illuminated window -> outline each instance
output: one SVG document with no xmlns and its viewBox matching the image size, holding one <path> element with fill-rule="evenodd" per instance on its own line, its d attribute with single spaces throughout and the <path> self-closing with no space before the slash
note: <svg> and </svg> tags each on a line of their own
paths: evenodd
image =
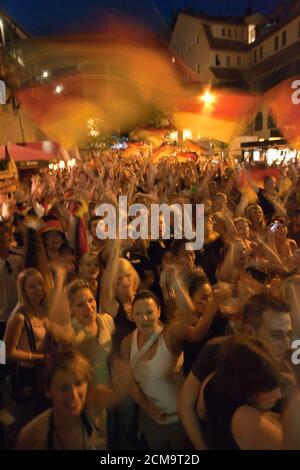
<svg viewBox="0 0 300 470">
<path fill-rule="evenodd" d="M 249 44 L 255 41 L 256 37 L 256 26 L 254 25 L 249 25 L 248 28 L 248 44 Z"/>
</svg>

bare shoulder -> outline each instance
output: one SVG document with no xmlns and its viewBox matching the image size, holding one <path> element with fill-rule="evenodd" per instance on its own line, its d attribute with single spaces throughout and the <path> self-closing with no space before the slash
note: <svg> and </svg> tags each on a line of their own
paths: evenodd
<svg viewBox="0 0 300 470">
<path fill-rule="evenodd" d="M 281 427 L 274 423 L 274 421 L 267 416 L 269 415 L 251 406 L 243 405 L 236 410 L 232 418 L 231 424 L 232 434 L 240 449 L 245 450 L 276 450 L 280 449 L 282 441 L 282 432 Z"/>
<path fill-rule="evenodd" d="M 18 437 L 16 448 L 18 450 L 47 450 L 47 436 L 51 411 L 51 409 L 49 409 L 39 415 L 23 427 Z"/>
</svg>

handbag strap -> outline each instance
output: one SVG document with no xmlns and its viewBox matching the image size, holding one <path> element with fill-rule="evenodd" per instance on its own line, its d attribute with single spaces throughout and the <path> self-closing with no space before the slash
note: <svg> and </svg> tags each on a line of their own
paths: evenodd
<svg viewBox="0 0 300 470">
<path fill-rule="evenodd" d="M 28 340 L 31 352 L 35 353 L 37 352 L 35 339 L 34 336 L 33 332 L 32 325 L 28 316 L 26 314 L 24 315 L 25 319 L 25 327 L 28 338 Z"/>
<path fill-rule="evenodd" d="M 160 336 L 162 333 L 164 329 L 163 327 L 159 327 L 150 337 L 138 352 L 130 361 L 130 365 L 133 371 L 133 369 L 135 369 L 145 354 L 149 351 L 152 346 Z"/>
</svg>

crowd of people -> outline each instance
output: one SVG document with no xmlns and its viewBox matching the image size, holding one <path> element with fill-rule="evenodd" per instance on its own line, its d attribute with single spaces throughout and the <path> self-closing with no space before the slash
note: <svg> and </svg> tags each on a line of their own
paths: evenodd
<svg viewBox="0 0 300 470">
<path fill-rule="evenodd" d="M 293 358 L 294 346 L 300 337 L 300 164 L 286 162 L 269 166 L 264 163 L 233 164 L 229 161 L 217 162 L 207 157 L 183 163 L 172 156 L 153 163 L 151 154 L 122 157 L 122 151 L 103 150 L 101 154 L 87 157 L 71 169 L 42 171 L 21 180 L 17 193 L 0 197 L 0 304 L 1 338 L 5 342 L 7 365 L 1 366 L 0 439 L 3 448 L 47 450 L 86 449 L 198 449 L 236 449 L 249 450 L 300 449 L 300 365 Z M 99 204 L 110 203 L 118 216 L 120 195 L 128 196 L 128 204 L 141 203 L 151 210 L 151 204 L 185 205 L 203 204 L 204 243 L 201 249 L 191 250 L 187 240 L 177 237 L 172 216 L 169 239 L 164 238 L 165 220 L 161 217 L 157 237 L 114 239 L 99 237 L 99 230 L 105 232 L 102 216 L 97 215 Z"/>
</svg>

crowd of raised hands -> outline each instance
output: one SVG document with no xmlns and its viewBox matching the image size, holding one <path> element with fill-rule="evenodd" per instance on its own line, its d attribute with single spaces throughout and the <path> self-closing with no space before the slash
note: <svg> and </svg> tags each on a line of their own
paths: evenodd
<svg viewBox="0 0 300 470">
<path fill-rule="evenodd" d="M 104 150 L 100 153 L 85 155 L 72 169 L 40 171 L 30 177 L 22 176 L 17 194 L 0 196 L 0 317 L 9 365 L 2 377 L 1 407 L 5 412 L 1 428 L 4 446 L 22 449 L 145 448 L 155 449 L 210 448 L 271 449 L 300 449 L 298 369 L 296 349 L 300 335 L 300 166 L 296 163 L 268 166 L 264 163 L 217 162 L 209 157 L 199 157 L 197 161 L 180 162 L 171 156 L 154 163 L 150 153 L 126 157 L 118 150 Z M 158 236 L 141 239 L 99 237 L 99 230 L 106 231 L 96 209 L 104 203 L 113 205 L 119 219 L 119 196 L 127 196 L 128 206 L 139 203 L 151 211 L 151 204 L 166 204 L 172 207 L 191 204 L 194 210 L 193 225 L 202 217 L 204 227 L 204 243 L 200 249 L 191 250 L 187 240 L 177 237 L 173 215 L 170 219 L 170 238 L 164 238 L 165 219 L 160 218 Z M 42 369 L 49 371 L 45 385 Z"/>
</svg>

